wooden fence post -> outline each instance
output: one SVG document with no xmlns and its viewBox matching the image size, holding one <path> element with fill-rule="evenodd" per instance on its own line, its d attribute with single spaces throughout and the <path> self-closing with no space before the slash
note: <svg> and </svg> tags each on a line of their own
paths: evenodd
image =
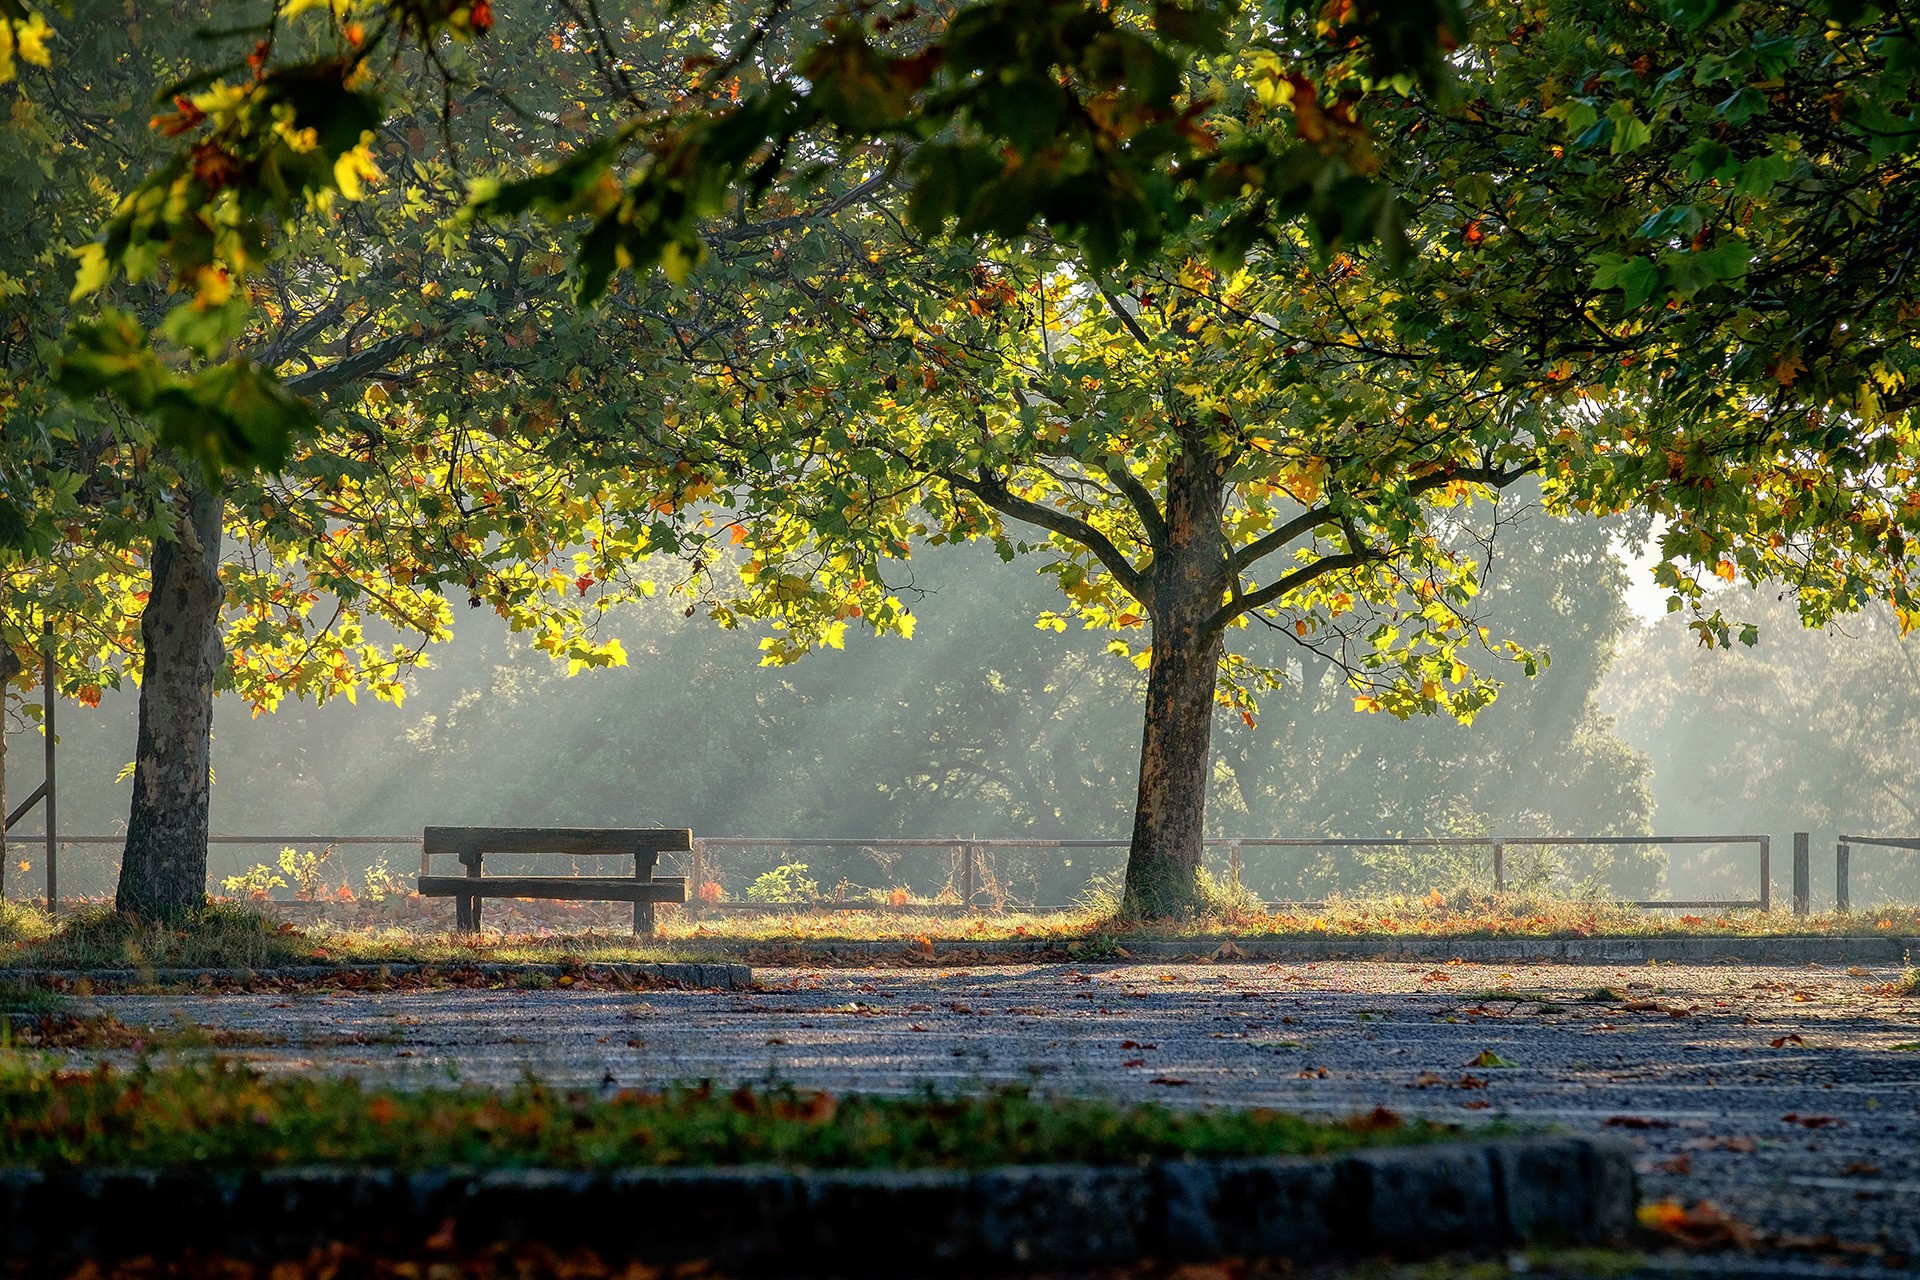
<svg viewBox="0 0 1920 1280">
<path fill-rule="evenodd" d="M 1844 839 L 1836 845 L 1835 884 L 1836 910 L 1842 914 L 1850 912 L 1850 845 Z"/>
<path fill-rule="evenodd" d="M 1759 839 L 1759 903 L 1761 912 L 1770 912 L 1772 903 L 1770 841 L 1770 835 L 1761 835 Z"/>
<path fill-rule="evenodd" d="M 1810 850 L 1810 833 L 1797 831 L 1794 835 L 1793 870 L 1793 911 L 1798 916 L 1807 916 L 1810 911 L 1811 885 Z"/>
<path fill-rule="evenodd" d="M 1504 842 L 1495 839 L 1492 843 L 1493 877 L 1496 894 L 1504 892 L 1506 886 L 1504 870 Z"/>
<path fill-rule="evenodd" d="M 705 883 L 705 870 L 704 841 L 695 840 L 690 855 L 690 871 L 691 891 L 688 897 L 687 907 L 690 917 L 696 920 L 700 918 L 702 903 L 701 891 Z"/>
<path fill-rule="evenodd" d="M 976 889 L 975 849 L 971 843 L 965 843 L 961 846 L 963 862 L 963 909 L 968 911 L 972 910 Z"/>
</svg>

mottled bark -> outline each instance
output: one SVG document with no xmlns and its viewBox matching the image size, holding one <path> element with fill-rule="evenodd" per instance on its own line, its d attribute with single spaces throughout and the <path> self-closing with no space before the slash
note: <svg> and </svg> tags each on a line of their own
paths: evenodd
<svg viewBox="0 0 1920 1280">
<path fill-rule="evenodd" d="M 219 626 L 222 600 L 218 572 L 224 499 L 191 483 L 176 494 L 176 541 L 157 541 L 151 559 L 152 582 L 141 625 L 144 659 L 131 807 L 117 896 L 119 910 L 152 919 L 177 920 L 202 908 L 206 900 L 210 746 L 214 683 L 223 655 Z"/>
<path fill-rule="evenodd" d="M 1202 903 L 1198 880 L 1203 848 L 1214 691 L 1224 645 L 1217 617 L 1230 581 L 1221 521 L 1224 477 L 1219 461 L 1202 445 L 1182 454 L 1169 469 L 1164 539 L 1155 554 L 1147 606 L 1153 630 L 1135 817 L 1125 883 L 1124 912 L 1142 920 L 1191 915 Z"/>
</svg>

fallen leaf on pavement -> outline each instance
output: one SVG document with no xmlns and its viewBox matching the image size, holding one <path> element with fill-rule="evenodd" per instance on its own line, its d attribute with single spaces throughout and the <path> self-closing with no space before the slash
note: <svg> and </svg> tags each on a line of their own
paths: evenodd
<svg viewBox="0 0 1920 1280">
<path fill-rule="evenodd" d="M 1602 1127 L 1641 1130 L 1666 1129 L 1674 1127 L 1671 1121 L 1640 1116 L 1624 1115 L 1616 1115 L 1605 1121 Z"/>
<path fill-rule="evenodd" d="M 1464 1065 L 1471 1067 L 1488 1068 L 1510 1068 L 1518 1065 L 1503 1058 L 1490 1048 L 1481 1051 L 1481 1053 Z"/>
<path fill-rule="evenodd" d="M 1773 1039 L 1769 1042 L 1771 1047 L 1778 1049 L 1789 1045 L 1802 1046 L 1806 1043 L 1803 1037 L 1795 1032 L 1785 1036 Z"/>
<path fill-rule="evenodd" d="M 1695 1247 L 1724 1246 L 1743 1246 L 1752 1242 L 1756 1236 L 1751 1228 L 1731 1217 L 1710 1202 L 1702 1201 L 1687 1209 L 1672 1199 L 1641 1205 L 1636 1214 L 1642 1227 L 1683 1244 Z"/>
<path fill-rule="evenodd" d="M 1683 1152 L 1653 1166 L 1657 1171 L 1674 1175 L 1686 1175 L 1692 1172 L 1692 1157 Z"/>
<path fill-rule="evenodd" d="M 1169 1075 L 1163 1075 L 1152 1078 L 1150 1083 L 1155 1085 L 1176 1087 L 1189 1085 L 1189 1081 L 1183 1078 Z"/>
<path fill-rule="evenodd" d="M 1248 953 L 1229 939 L 1212 953 L 1211 959 L 1215 961 L 1236 960 L 1245 959 Z"/>
<path fill-rule="evenodd" d="M 1797 1113 L 1789 1113 L 1781 1118 L 1783 1122 L 1802 1126 L 1811 1129 L 1842 1127 L 1846 1122 L 1839 1117 L 1824 1115 L 1809 1115 L 1803 1116 Z"/>
</svg>

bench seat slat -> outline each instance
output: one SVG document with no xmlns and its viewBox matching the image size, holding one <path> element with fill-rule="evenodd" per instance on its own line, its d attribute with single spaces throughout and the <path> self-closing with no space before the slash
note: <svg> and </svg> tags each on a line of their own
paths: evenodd
<svg viewBox="0 0 1920 1280">
<path fill-rule="evenodd" d="M 558 854 L 630 856 L 637 852 L 686 852 L 692 849 L 691 829 L 454 827 L 428 827 L 423 831 L 423 851 L 429 855 L 452 854 L 477 851 L 483 853 L 554 853 Z"/>
<path fill-rule="evenodd" d="M 518 876 L 492 876 L 472 877 L 427 875 L 419 877 L 418 892 L 423 896 L 581 900 L 684 903 L 686 899 L 686 877 L 656 877 L 648 882 L 629 877 Z"/>
</svg>

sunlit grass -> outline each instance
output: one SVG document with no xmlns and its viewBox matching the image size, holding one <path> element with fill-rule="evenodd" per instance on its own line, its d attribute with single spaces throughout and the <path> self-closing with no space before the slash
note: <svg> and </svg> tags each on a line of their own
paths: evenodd
<svg viewBox="0 0 1920 1280">
<path fill-rule="evenodd" d="M 1014 1089 L 975 1098 L 840 1096 L 778 1088 L 720 1093 L 703 1087 L 656 1093 L 559 1090 L 531 1081 L 506 1091 L 463 1086 L 388 1090 L 341 1078 L 269 1076 L 227 1062 L 142 1066 L 135 1071 L 58 1072 L 37 1058 L 0 1051 L 0 1164 L 49 1168 L 102 1166 L 237 1168 L 324 1164 L 401 1168 L 708 1166 L 763 1164 L 824 1168 L 961 1167 L 1062 1162 L 1132 1163 L 1143 1158 L 1309 1154 L 1449 1139 L 1456 1129 L 1378 1111 L 1347 1122 L 1318 1121 L 1266 1109 L 1185 1109 L 1032 1096 Z"/>
<path fill-rule="evenodd" d="M 1311 908 L 1272 911 L 1243 907 L 1171 924 L 1135 925 L 1091 907 L 1045 914 L 1010 912 L 962 914 L 949 909 L 800 907 L 770 911 L 690 914 L 681 909 L 661 909 L 656 939 L 645 942 L 620 929 L 575 924 L 454 934 L 436 913 L 379 924 L 318 922 L 299 926 L 232 904 L 213 904 L 192 927 L 172 928 L 134 922 L 103 908 L 88 908 L 51 921 L 35 908 L 10 906 L 0 917 L 0 969 L 203 968 L 258 969 L 313 963 L 413 964 L 654 962 L 739 957 L 777 959 L 784 949 L 811 944 L 870 943 L 912 954 L 964 956 L 969 947 L 1010 942 L 1080 957 L 1123 956 L 1131 944 L 1192 941 L 1196 950 L 1213 950 L 1222 938 L 1331 940 L 1853 936 L 1920 935 L 1920 907 L 1798 917 L 1786 911 L 1674 912 L 1521 895 L 1437 894 L 1402 898 L 1336 899 Z"/>
</svg>

